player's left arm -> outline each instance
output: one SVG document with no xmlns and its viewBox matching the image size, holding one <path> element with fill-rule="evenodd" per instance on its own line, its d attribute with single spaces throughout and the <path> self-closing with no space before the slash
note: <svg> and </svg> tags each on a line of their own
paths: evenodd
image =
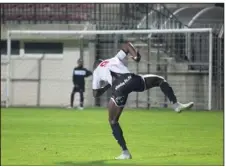
<svg viewBox="0 0 226 167">
<path fill-rule="evenodd" d="M 102 72 L 105 72 L 105 76 L 108 76 L 106 80 L 104 80 L 100 79 L 98 72 L 95 70 L 94 69 L 93 76 L 92 88 L 93 90 L 93 95 L 95 98 L 100 96 L 105 92 L 111 87 L 112 79 L 111 74 L 110 76 L 110 72 L 109 70 L 105 70 Z"/>
<path fill-rule="evenodd" d="M 93 95 L 95 98 L 100 96 L 112 86 L 109 84 L 107 84 L 107 85 L 101 88 L 97 89 L 93 89 Z"/>
</svg>

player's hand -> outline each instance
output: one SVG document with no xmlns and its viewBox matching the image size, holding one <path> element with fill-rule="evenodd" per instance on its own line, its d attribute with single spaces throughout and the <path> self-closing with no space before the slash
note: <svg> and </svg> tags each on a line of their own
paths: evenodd
<svg viewBox="0 0 226 167">
<path fill-rule="evenodd" d="M 141 58 L 141 56 L 138 50 L 137 53 L 136 62 L 140 62 Z"/>
<path fill-rule="evenodd" d="M 139 52 L 140 51 L 137 51 L 137 55 L 135 57 L 131 56 L 132 59 L 137 62 L 140 62 L 141 58 L 141 56 Z"/>
</svg>

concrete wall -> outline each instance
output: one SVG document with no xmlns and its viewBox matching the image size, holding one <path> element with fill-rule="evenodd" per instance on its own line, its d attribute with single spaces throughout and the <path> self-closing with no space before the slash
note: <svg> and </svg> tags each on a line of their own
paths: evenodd
<svg viewBox="0 0 226 167">
<path fill-rule="evenodd" d="M 67 36 L 62 37 L 62 38 L 54 36 L 46 39 L 50 41 L 52 37 L 55 41 L 59 41 L 63 42 L 63 54 L 57 55 L 52 54 L 42 55 L 26 55 L 24 52 L 23 43 L 27 40 L 37 40 L 37 36 L 31 36 L 33 35 L 25 36 L 21 35 L 16 38 L 20 40 L 20 56 L 12 56 L 11 65 L 11 73 L 12 81 L 10 87 L 10 96 L 11 104 L 15 106 L 65 106 L 69 105 L 70 98 L 70 94 L 73 86 L 72 81 L 72 72 L 73 68 L 77 65 L 77 60 L 80 56 L 80 49 L 76 40 L 79 38 L 74 38 L 67 39 Z M 23 30 L 27 29 L 30 30 L 79 30 L 85 27 L 81 25 L 51 25 L 53 26 L 45 25 L 9 25 L 7 26 L 1 25 L 1 29 L 2 39 L 6 39 L 6 33 L 8 29 Z M 91 71 L 95 55 L 94 46 L 91 42 L 84 50 L 83 56 L 84 58 L 84 66 Z M 92 105 L 94 100 L 90 94 L 90 90 L 92 77 L 88 77 L 86 81 L 85 105 Z M 1 65 L 1 75 L 3 79 L 1 81 L 1 100 L 5 97 L 6 92 L 5 87 L 6 65 Z M 39 38 L 43 40 L 43 35 Z"/>
<path fill-rule="evenodd" d="M 18 58 L 11 60 L 11 72 L 12 80 L 10 96 L 12 105 L 21 106 L 19 105 L 28 106 L 34 106 L 38 105 L 43 106 L 65 106 L 69 104 L 71 89 L 72 91 L 72 72 L 73 68 L 77 65 L 77 60 L 80 56 L 80 49 L 73 45 L 73 41 L 64 41 L 64 51 L 62 59 L 50 59 L 46 58 L 42 59 L 36 58 L 31 59 L 25 58 L 24 59 Z M 87 69 L 92 70 L 91 67 L 92 67 L 91 63 L 94 56 L 90 51 L 91 49 L 85 48 L 84 55 L 84 65 Z M 88 77 L 86 81 L 85 105 L 92 105 L 93 99 L 89 96 L 90 92 L 91 81 L 92 77 Z M 1 66 L 2 73 L 4 73 L 6 66 Z"/>
</svg>

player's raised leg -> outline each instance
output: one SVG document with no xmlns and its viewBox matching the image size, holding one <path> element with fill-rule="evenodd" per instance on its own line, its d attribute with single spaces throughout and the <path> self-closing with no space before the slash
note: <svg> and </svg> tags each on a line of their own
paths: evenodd
<svg viewBox="0 0 226 167">
<path fill-rule="evenodd" d="M 172 88 L 166 80 L 162 77 L 157 75 L 149 74 L 147 75 L 143 75 L 144 80 L 145 82 L 146 90 L 155 87 L 160 87 L 163 93 L 167 96 L 170 101 L 171 102 L 173 103 L 173 107 L 176 112 L 181 112 L 183 110 L 188 109 L 192 107 L 194 103 L 192 102 L 188 102 L 190 103 L 183 104 L 177 101 L 177 99 Z"/>
<path fill-rule="evenodd" d="M 111 98 L 108 105 L 109 118 L 109 122 L 112 130 L 112 133 L 114 137 L 120 146 L 122 150 L 122 154 L 114 159 L 131 159 L 132 157 L 129 151 L 128 150 L 125 139 L 124 140 L 123 132 L 119 123 L 119 119 L 124 107 L 120 107 L 115 104 L 117 103 L 114 98 Z M 126 102 L 127 96 L 124 96 L 123 98 L 122 96 L 120 100 Z"/>
</svg>

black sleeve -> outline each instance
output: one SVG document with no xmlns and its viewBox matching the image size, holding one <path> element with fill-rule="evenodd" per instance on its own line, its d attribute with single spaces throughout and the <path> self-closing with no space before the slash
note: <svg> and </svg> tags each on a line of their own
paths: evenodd
<svg viewBox="0 0 226 167">
<path fill-rule="evenodd" d="M 86 73 L 85 77 L 88 77 L 92 75 L 92 72 L 86 69 Z"/>
</svg>

